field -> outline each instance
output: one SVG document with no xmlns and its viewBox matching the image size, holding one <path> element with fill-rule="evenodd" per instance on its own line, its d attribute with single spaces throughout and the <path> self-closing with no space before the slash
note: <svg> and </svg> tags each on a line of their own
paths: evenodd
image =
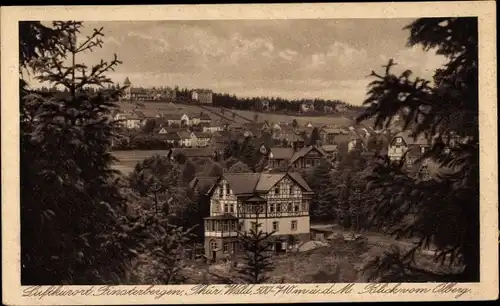
<svg viewBox="0 0 500 306">
<path fill-rule="evenodd" d="M 160 155 L 165 155 L 167 152 L 167 150 L 132 150 L 128 151 L 113 151 L 112 154 L 120 161 L 114 165 L 113 168 L 120 171 L 125 175 L 127 175 L 132 172 L 137 162 L 139 162 L 146 158 L 150 157 L 157 154 Z"/>
<path fill-rule="evenodd" d="M 304 125 L 310 122 L 314 125 L 322 126 L 323 125 L 332 125 L 340 127 L 346 127 L 352 124 L 352 120 L 343 116 L 327 114 L 323 116 L 292 116 L 283 114 L 254 112 L 253 111 L 235 110 L 224 109 L 223 113 L 219 107 L 205 106 L 200 106 L 192 104 L 176 104 L 168 102 L 141 102 L 146 107 L 137 109 L 142 112 L 147 116 L 153 117 L 160 113 L 169 114 L 176 114 L 181 115 L 187 113 L 199 114 L 201 112 L 207 113 L 214 122 L 218 120 L 241 123 L 246 123 L 254 120 L 256 113 L 258 116 L 258 121 L 263 122 L 266 120 L 271 123 L 286 123 L 291 124 L 295 118 L 300 125 Z M 131 111 L 136 107 L 133 103 L 122 102 L 118 103 L 123 111 Z M 232 113 L 239 115 L 233 118 Z"/>
<path fill-rule="evenodd" d="M 352 124 L 352 120 L 342 116 L 336 115 L 326 114 L 323 116 L 292 116 L 283 114 L 269 113 L 265 113 L 249 111 L 241 110 L 227 110 L 230 112 L 234 112 L 239 115 L 248 119 L 253 120 L 256 114 L 258 115 L 258 119 L 261 123 L 266 120 L 269 122 L 276 122 L 285 123 L 291 124 L 295 118 L 300 125 L 306 125 L 309 121 L 314 125 L 321 126 L 326 125 L 342 127 L 346 127 Z M 248 122 L 237 116 L 235 118 L 237 121 Z"/>
</svg>

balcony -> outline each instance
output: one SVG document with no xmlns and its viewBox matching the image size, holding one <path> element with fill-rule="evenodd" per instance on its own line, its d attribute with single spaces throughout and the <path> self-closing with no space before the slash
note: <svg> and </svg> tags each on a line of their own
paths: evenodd
<svg viewBox="0 0 500 306">
<path fill-rule="evenodd" d="M 222 215 L 218 216 L 214 216 L 208 217 L 204 219 L 204 224 L 205 236 L 216 237 L 235 237 L 238 235 L 238 231 L 240 227 L 238 220 L 238 218 L 232 215 Z"/>
</svg>

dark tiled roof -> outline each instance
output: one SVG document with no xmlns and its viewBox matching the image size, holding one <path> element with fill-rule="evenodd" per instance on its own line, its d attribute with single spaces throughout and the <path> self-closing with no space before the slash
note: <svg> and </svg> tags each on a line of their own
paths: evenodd
<svg viewBox="0 0 500 306">
<path fill-rule="evenodd" d="M 269 190 L 277 183 L 287 175 L 284 173 L 277 173 L 273 174 L 269 173 L 262 173 L 260 176 L 259 180 L 255 188 L 256 191 L 263 191 L 265 192 Z"/>
<path fill-rule="evenodd" d="M 396 138 L 401 137 L 406 144 L 408 146 L 413 144 L 422 145 L 430 145 L 430 141 L 428 139 L 427 140 L 423 134 L 418 135 L 416 138 L 412 136 L 412 131 L 408 130 L 406 130 L 396 134 L 392 139 L 391 141 L 391 145 L 392 145 Z"/>
<path fill-rule="evenodd" d="M 296 172 L 288 172 L 288 175 L 296 182 L 307 191 L 312 193 L 312 189 L 310 187 L 300 174 Z"/>
<path fill-rule="evenodd" d="M 194 132 L 195 136 L 198 138 L 210 138 L 213 136 L 209 133 L 197 132 Z"/>
<path fill-rule="evenodd" d="M 216 183 L 217 179 L 217 177 L 207 177 L 199 176 L 201 177 L 196 177 L 191 180 L 189 184 L 189 185 L 193 190 L 197 190 L 203 193 Z"/>
<path fill-rule="evenodd" d="M 273 157 L 273 159 L 289 159 L 293 156 L 294 152 L 292 148 L 270 148 L 270 153 L 272 153 Z"/>
<path fill-rule="evenodd" d="M 255 187 L 257 185 L 260 175 L 259 173 L 224 173 L 223 178 L 227 181 L 235 195 L 244 194 L 250 194 L 254 193 Z"/>
<path fill-rule="evenodd" d="M 317 150 L 318 152 L 324 156 L 328 155 L 321 149 L 315 146 L 307 146 L 309 147 L 305 147 L 298 151 L 294 153 L 294 154 L 290 160 L 290 164 L 292 164 L 300 158 L 305 156 L 310 152 L 313 150 Z"/>
<path fill-rule="evenodd" d="M 211 120 L 211 118 L 208 114 L 204 113 L 199 117 L 201 120 Z"/>
<path fill-rule="evenodd" d="M 190 139 L 191 138 L 191 134 L 189 132 L 185 131 L 181 131 L 179 132 L 178 133 L 179 137 L 182 139 L 188 139 L 188 138 Z"/>
</svg>

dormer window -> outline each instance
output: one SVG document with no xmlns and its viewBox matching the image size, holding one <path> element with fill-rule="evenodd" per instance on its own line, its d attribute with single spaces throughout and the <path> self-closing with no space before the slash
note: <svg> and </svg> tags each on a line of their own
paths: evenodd
<svg viewBox="0 0 500 306">
<path fill-rule="evenodd" d="M 229 184 L 224 185 L 226 186 L 226 195 L 230 195 L 231 192 Z"/>
<path fill-rule="evenodd" d="M 280 190 L 279 186 L 276 186 L 275 189 L 275 194 L 278 195 L 280 194 Z"/>
</svg>

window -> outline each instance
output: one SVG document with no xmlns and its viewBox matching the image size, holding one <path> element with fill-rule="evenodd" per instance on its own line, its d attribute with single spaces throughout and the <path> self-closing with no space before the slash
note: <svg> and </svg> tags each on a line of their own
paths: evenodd
<svg viewBox="0 0 500 306">
<path fill-rule="evenodd" d="M 287 211 L 290 212 L 292 212 L 292 203 L 288 203 L 287 207 Z"/>
<path fill-rule="evenodd" d="M 231 193 L 230 187 L 229 184 L 226 184 L 226 195 L 230 195 Z"/>
<path fill-rule="evenodd" d="M 294 205 L 294 212 L 298 212 L 299 210 L 299 205 L 300 204 L 296 203 Z"/>
<path fill-rule="evenodd" d="M 233 231 L 231 232 L 235 231 L 236 227 L 236 221 L 232 220 L 230 222 L 230 231 Z"/>
<path fill-rule="evenodd" d="M 269 212 L 274 212 L 274 203 L 270 203 L 269 206 Z"/>
<path fill-rule="evenodd" d="M 210 244 L 211 250 L 214 250 L 218 248 L 217 242 L 215 240 L 211 240 Z"/>
<path fill-rule="evenodd" d="M 279 223 L 278 221 L 274 221 L 272 224 L 273 231 L 279 231 Z"/>
<path fill-rule="evenodd" d="M 293 194 L 294 192 L 294 186 L 291 186 L 289 190 L 289 194 Z"/>
<path fill-rule="evenodd" d="M 229 206 L 226 202 L 224 205 L 224 213 L 228 213 L 229 211 Z"/>
<path fill-rule="evenodd" d="M 280 188 L 281 187 L 277 186 L 275 188 L 275 194 L 278 195 L 280 194 Z"/>
<path fill-rule="evenodd" d="M 223 230 L 224 232 L 228 232 L 229 230 L 229 226 L 228 221 L 223 221 Z"/>
<path fill-rule="evenodd" d="M 234 210 L 234 205 L 229 205 L 230 213 L 234 213 L 235 209 Z"/>
<path fill-rule="evenodd" d="M 244 227 L 244 222 L 239 222 L 238 226 L 238 230 L 241 231 Z"/>
<path fill-rule="evenodd" d="M 295 220 L 291 221 L 291 229 L 292 231 L 296 231 L 297 229 L 297 222 L 298 221 Z"/>
<path fill-rule="evenodd" d="M 222 187 L 219 187 L 218 189 L 219 197 L 222 198 L 223 196 L 223 192 Z"/>
<path fill-rule="evenodd" d="M 281 212 L 281 203 L 277 203 L 276 206 L 276 212 Z"/>
<path fill-rule="evenodd" d="M 225 253 L 229 252 L 230 247 L 229 243 L 224 243 L 223 246 L 223 252 Z"/>
<path fill-rule="evenodd" d="M 421 147 L 421 152 L 422 154 L 425 153 L 425 149 L 427 149 L 425 147 Z"/>
</svg>

